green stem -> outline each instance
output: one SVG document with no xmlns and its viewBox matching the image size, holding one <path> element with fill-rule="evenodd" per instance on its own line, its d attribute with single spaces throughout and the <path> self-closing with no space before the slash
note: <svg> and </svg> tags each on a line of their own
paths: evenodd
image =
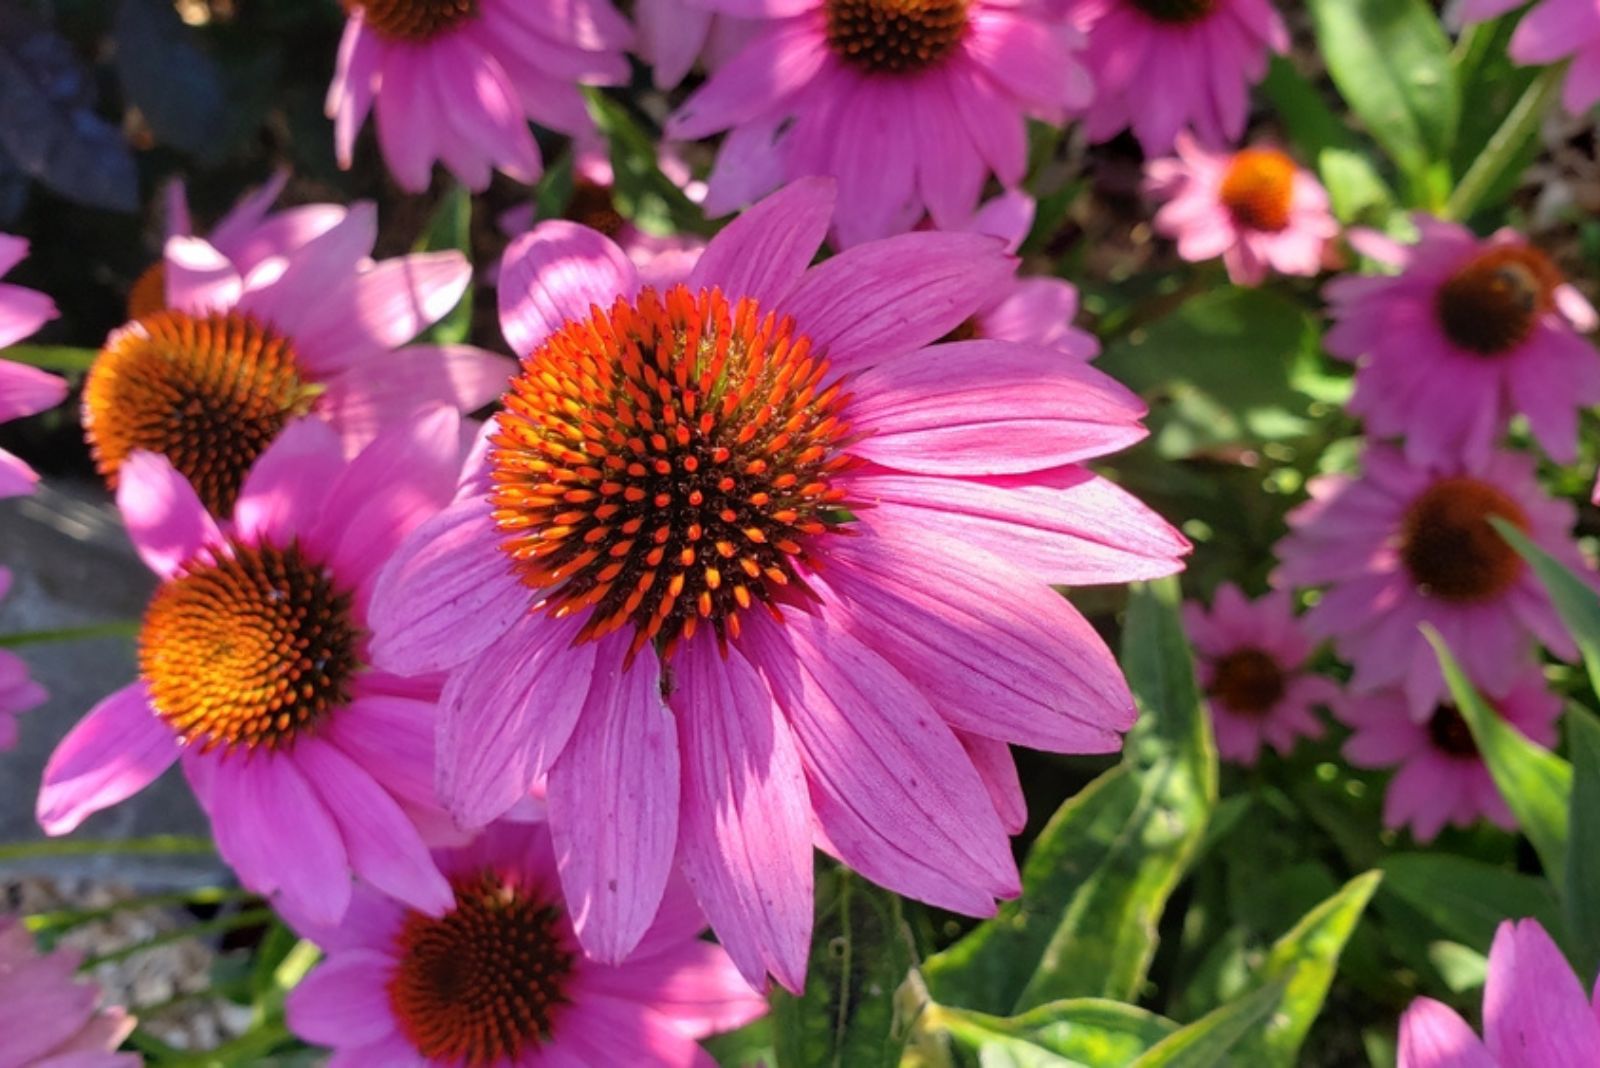
<svg viewBox="0 0 1600 1068">
<path fill-rule="evenodd" d="M 1464 220 L 1470 217 L 1484 197 L 1512 163 L 1531 137 L 1536 136 L 1548 106 L 1562 80 L 1566 69 L 1564 64 L 1547 68 L 1530 84 L 1484 147 L 1448 199 L 1442 213 L 1446 219 Z"/>
<path fill-rule="evenodd" d="M 85 959 L 79 967 L 79 971 L 88 971 L 102 964 L 116 962 L 162 946 L 189 939 L 203 937 L 270 922 L 275 917 L 271 909 L 259 908 L 246 910 L 200 923 L 192 924 L 110 952 Z"/>
<path fill-rule="evenodd" d="M 6 349 L 6 359 L 47 370 L 65 373 L 80 373 L 88 370 L 98 355 L 98 350 L 77 347 L 38 345 L 17 345 Z"/>
<path fill-rule="evenodd" d="M 164 907 L 199 905 L 216 905 L 254 898 L 254 894 L 239 889 L 208 887 L 194 890 L 153 894 L 130 898 L 106 907 L 93 909 L 72 909 L 32 914 L 25 919 L 25 926 L 33 933 L 54 935 L 125 912 Z"/>
<path fill-rule="evenodd" d="M 160 856 L 165 855 L 205 855 L 215 853 L 215 843 L 209 838 L 189 836 L 161 835 L 138 839 L 112 840 L 72 839 L 50 840 L 0 845 L 0 863 L 66 857 L 116 855 Z"/>
<path fill-rule="evenodd" d="M 60 628 L 0 635 L 0 648 L 47 643 L 84 640 L 107 637 L 134 637 L 139 631 L 141 624 L 139 620 L 117 620 L 68 628 Z"/>
</svg>

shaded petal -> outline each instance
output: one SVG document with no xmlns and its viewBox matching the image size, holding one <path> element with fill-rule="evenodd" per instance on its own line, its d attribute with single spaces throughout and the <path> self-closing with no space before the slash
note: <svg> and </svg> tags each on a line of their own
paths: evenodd
<svg viewBox="0 0 1600 1068">
<path fill-rule="evenodd" d="M 304 739 L 295 747 L 294 759 L 338 826 L 353 870 L 372 886 L 425 913 L 440 917 L 454 906 L 454 893 L 436 866 L 418 832 L 395 801 L 372 777 L 341 750 L 316 737 Z"/>
<path fill-rule="evenodd" d="M 471 668 L 453 673 L 441 696 L 438 741 L 438 792 L 442 801 L 462 827 L 480 827 L 500 816 L 525 797 L 534 783 L 544 777 L 565 747 L 587 699 L 595 658 L 596 643 L 573 644 L 584 619 L 553 620 L 540 613 L 525 615 L 484 651 Z"/>
<path fill-rule="evenodd" d="M 352 1047 L 378 1042 L 395 1032 L 394 1015 L 387 988 L 397 967 L 395 959 L 370 948 L 341 951 L 319 964 L 290 993 L 285 1004 L 288 1025 L 303 1040 L 330 1047 Z"/>
<path fill-rule="evenodd" d="M 71 833 L 87 816 L 125 800 L 157 779 L 179 756 L 179 741 L 170 727 L 154 712 L 142 682 L 115 692 L 96 705 L 66 736 L 52 754 L 44 770 L 36 808 L 37 820 L 48 835 Z"/>
<path fill-rule="evenodd" d="M 735 1029 L 767 1013 L 767 1000 L 750 988 L 722 947 L 691 938 L 646 959 L 632 958 L 616 968 L 597 967 L 585 980 L 595 990 L 628 1001 L 644 1004 L 673 1023 L 679 1031 L 692 1039 Z"/>
<path fill-rule="evenodd" d="M 374 358 L 400 347 L 449 314 L 458 305 L 472 278 L 471 265 L 459 251 L 448 250 L 391 258 L 339 281 L 336 287 L 321 295 L 312 310 L 302 311 L 296 336 L 302 360 L 324 376 Z"/>
<path fill-rule="evenodd" d="M 374 632 L 370 652 L 375 665 L 402 675 L 415 675 L 452 668 L 478 655 L 531 608 L 534 595 L 513 576 L 486 499 L 475 496 L 461 498 L 414 530 L 378 576 L 368 614 Z"/>
<path fill-rule="evenodd" d="M 1451 1008 L 1430 998 L 1417 998 L 1401 1017 L 1399 1031 L 1398 1068 L 1497 1068 L 1497 1064 L 1465 1021 Z"/>
<path fill-rule="evenodd" d="M 763 987 L 769 969 L 789 991 L 799 993 L 803 988 L 812 924 L 812 870 L 809 796 L 795 742 L 765 683 L 736 648 L 721 656 L 709 634 L 680 648 L 674 660 L 678 687 L 669 700 L 676 712 L 684 769 L 681 864 L 719 938 L 749 982 Z"/>
<path fill-rule="evenodd" d="M 672 865 L 677 836 L 680 782 L 679 757 L 673 717 L 662 698 L 659 662 L 648 648 L 631 666 L 624 667 L 624 654 L 632 633 L 624 630 L 601 641 L 596 652 L 596 671 L 580 720 L 549 776 L 548 799 L 552 837 L 574 926 L 586 951 L 606 963 L 616 963 L 632 952 L 656 915 Z"/>
</svg>

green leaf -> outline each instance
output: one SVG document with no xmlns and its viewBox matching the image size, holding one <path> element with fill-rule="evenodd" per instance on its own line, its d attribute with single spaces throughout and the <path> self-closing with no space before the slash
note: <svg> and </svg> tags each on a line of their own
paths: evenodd
<svg viewBox="0 0 1600 1068">
<path fill-rule="evenodd" d="M 1517 20 L 1503 18 L 1465 30 L 1458 52 L 1457 69 L 1462 96 L 1461 122 L 1452 154 L 1452 170 L 1463 177 L 1479 165 L 1486 155 L 1492 155 L 1499 164 L 1494 173 L 1475 179 L 1483 184 L 1467 198 L 1452 197 L 1452 208 L 1478 211 L 1499 205 L 1516 190 L 1528 165 L 1536 158 L 1541 147 L 1538 135 L 1545 102 L 1529 101 L 1539 105 L 1532 121 L 1513 122 L 1525 95 L 1540 73 L 1540 68 L 1516 64 L 1509 56 L 1509 46 Z"/>
<path fill-rule="evenodd" d="M 1294 146 L 1317 170 L 1329 194 L 1333 212 L 1342 222 L 1383 218 L 1395 206 L 1395 195 L 1371 161 L 1365 145 L 1324 102 L 1315 88 L 1284 57 L 1274 56 L 1262 89 L 1283 120 Z"/>
<path fill-rule="evenodd" d="M 471 261 L 471 216 L 472 206 L 470 190 L 459 183 L 452 183 L 441 198 L 425 231 L 414 247 L 415 252 L 458 250 Z M 423 339 L 433 344 L 460 344 L 467 340 L 471 328 L 473 304 L 473 291 L 470 284 L 455 308 L 423 334 Z"/>
<path fill-rule="evenodd" d="M 1553 605 L 1581 653 L 1595 693 L 1600 696 L 1600 595 L 1583 579 L 1574 574 L 1569 568 L 1536 544 L 1516 526 L 1496 517 L 1491 517 L 1490 522 L 1531 567 L 1550 597 Z"/>
<path fill-rule="evenodd" d="M 1302 307 L 1264 290 L 1224 287 L 1189 299 L 1171 314 L 1109 346 L 1098 366 L 1146 397 L 1152 407 L 1150 422 L 1157 452 L 1170 460 L 1246 441 L 1274 441 L 1301 436 L 1309 430 L 1313 399 L 1293 384 L 1294 367 L 1313 326 Z"/>
<path fill-rule="evenodd" d="M 1450 57 L 1450 42 L 1427 0 L 1311 0 L 1308 4 L 1330 75 L 1346 101 L 1403 172 L 1420 186 L 1434 164 L 1447 160 L 1455 138 L 1460 109 L 1460 95 Z"/>
<path fill-rule="evenodd" d="M 1573 780 L 1569 811 L 1570 840 L 1564 877 L 1567 927 L 1570 938 L 1570 951 L 1580 975 L 1591 975 L 1600 969 L 1600 725 L 1589 712 L 1575 708 L 1567 715 L 1569 748 L 1572 756 Z"/>
<path fill-rule="evenodd" d="M 572 198 L 575 183 L 574 172 L 574 155 L 571 150 L 562 154 L 559 159 L 545 171 L 535 189 L 534 204 L 537 219 L 554 219 L 562 217 Z"/>
<path fill-rule="evenodd" d="M 870 884 L 845 869 L 833 866 L 818 872 L 816 918 L 804 997 L 797 998 L 780 990 L 772 996 L 775 1050 L 778 1068 L 891 1068 L 899 1062 L 903 1040 L 894 1027 L 894 995 L 914 965 L 910 933 L 901 914 L 901 899 Z"/>
<path fill-rule="evenodd" d="M 1255 1064 L 1234 1056 L 1242 1042 L 1268 1019 L 1284 995 L 1283 983 L 1270 983 L 1261 989 L 1221 1007 L 1174 1033 L 1131 1063 L 1130 1068 L 1224 1068 L 1229 1065 Z"/>
<path fill-rule="evenodd" d="M 656 142 L 636 124 L 626 107 L 597 89 L 587 87 L 584 91 L 590 115 L 609 144 L 614 177 L 613 198 L 617 210 L 642 230 L 667 237 L 677 233 L 714 234 L 717 228 L 707 222 L 701 210 L 659 169 Z"/>
<path fill-rule="evenodd" d="M 1023 867 L 1023 897 L 1003 906 L 999 915 L 926 963 L 923 973 L 937 1001 L 1005 1015 L 1064 998 L 1099 997 L 1132 1000 L 1142 985 L 1157 943 L 1156 925 L 1167 900 L 1199 846 L 1216 796 L 1216 755 L 1208 721 L 1200 706 L 1190 655 L 1178 615 L 1180 592 L 1175 578 L 1134 587 L 1124 634 L 1123 662 L 1142 716 L 1125 742 L 1123 762 L 1064 805 L 1042 832 Z"/>
<path fill-rule="evenodd" d="M 1297 1054 L 1321 1008 L 1342 953 L 1383 875 L 1375 870 L 1352 879 L 1339 892 L 1312 910 L 1273 946 L 1257 981 L 1269 984 L 1283 984 L 1282 995 L 1265 1026 L 1252 1032 L 1240 1045 L 1235 1063 L 1242 1065 L 1280 1065 L 1288 1068 L 1296 1063 Z"/>
<path fill-rule="evenodd" d="M 1443 937 L 1468 946 L 1487 947 L 1498 925 L 1504 920 L 1534 916 L 1551 931 L 1559 928 L 1559 907 L 1547 881 L 1472 859 L 1443 853 L 1412 853 L 1391 855 L 1380 863 L 1385 875 L 1380 903 L 1389 897 L 1404 903 L 1413 915 L 1421 916 Z"/>
<path fill-rule="evenodd" d="M 1174 1022 L 1134 1006 L 1101 999 L 1072 999 L 1047 1004 L 1015 1017 L 1000 1017 L 930 1004 L 918 1020 L 919 1030 L 944 1038 L 959 1064 L 971 1058 L 965 1055 L 983 1055 L 982 1065 L 990 1064 L 990 1050 L 1001 1048 L 1012 1060 L 999 1062 L 1022 1065 L 1063 1063 L 1090 1068 L 1121 1068 L 1179 1028 Z"/>
<path fill-rule="evenodd" d="M 1501 794 L 1539 856 L 1548 877 L 1557 880 L 1566 869 L 1569 801 L 1572 793 L 1572 767 L 1567 762 L 1528 739 L 1493 710 L 1466 677 L 1445 642 L 1431 626 L 1423 625 L 1424 634 L 1433 646 L 1452 695 Z"/>
<path fill-rule="evenodd" d="M 772 1018 L 766 1015 L 737 1030 L 706 1037 L 701 1044 L 716 1061 L 720 1068 L 764 1068 L 775 1061 Z"/>
<path fill-rule="evenodd" d="M 47 345 L 15 345 L 5 349 L 5 359 L 16 362 L 63 374 L 84 373 L 92 366 L 99 353 L 97 349 Z"/>
</svg>

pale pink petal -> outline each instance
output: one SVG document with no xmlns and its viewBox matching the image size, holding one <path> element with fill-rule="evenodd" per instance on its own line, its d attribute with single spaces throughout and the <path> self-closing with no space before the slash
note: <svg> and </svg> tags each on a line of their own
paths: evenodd
<svg viewBox="0 0 1600 1068">
<path fill-rule="evenodd" d="M 168 239 L 164 251 L 164 275 L 167 302 L 172 308 L 196 314 L 232 307 L 238 303 L 244 284 L 232 262 L 212 245 L 200 238 L 176 236 Z"/>
<path fill-rule="evenodd" d="M 179 756 L 178 738 L 171 728 L 154 712 L 142 682 L 117 691 L 101 701 L 69 732 L 52 754 L 44 770 L 36 808 L 37 819 L 47 834 L 60 835 L 71 832 L 90 815 L 133 796 L 160 776 Z"/>
<path fill-rule="evenodd" d="M 321 513 L 330 487 L 343 465 L 338 434 L 323 420 L 307 416 L 288 425 L 253 464 L 242 485 L 233 514 L 235 532 L 247 542 L 272 541 L 281 543 L 310 530 L 314 519 Z"/>
<path fill-rule="evenodd" d="M 329 297 L 346 285 L 372 251 L 377 235 L 377 209 L 371 202 L 357 202 L 341 221 L 305 245 L 284 263 L 269 281 L 260 281 L 253 275 L 239 301 L 239 308 L 262 317 L 294 335 L 297 325 L 324 308 Z"/>
<path fill-rule="evenodd" d="M 64 379 L 27 365 L 0 359 L 0 423 L 41 412 L 54 407 L 64 399 L 69 387 Z"/>
<path fill-rule="evenodd" d="M 680 784 L 679 758 L 674 719 L 662 698 L 659 661 L 648 649 L 627 668 L 622 663 L 631 633 L 625 630 L 600 641 L 596 654 L 596 674 L 576 728 L 549 775 L 548 796 L 552 837 L 575 929 L 587 952 L 607 963 L 619 962 L 633 950 L 656 914 L 672 864 L 677 838 Z"/>
<path fill-rule="evenodd" d="M 318 402 L 318 410 L 338 425 L 347 442 L 363 447 L 388 426 L 430 406 L 445 403 L 463 412 L 472 412 L 496 399 L 506 388 L 517 366 L 506 358 L 469 345 L 413 345 L 380 357 L 358 361 L 327 383 L 327 389 Z"/>
<path fill-rule="evenodd" d="M 383 355 L 413 339 L 456 307 L 471 280 L 471 266 L 459 251 L 451 250 L 391 258 L 341 280 L 311 307 L 298 313 L 295 331 L 301 358 L 321 374 L 330 374 Z"/>
<path fill-rule="evenodd" d="M 708 633 L 680 648 L 674 660 L 677 688 L 668 700 L 676 711 L 685 780 L 680 844 L 683 868 L 719 938 L 750 983 L 763 986 L 769 969 L 790 992 L 802 991 L 812 922 L 812 870 L 809 797 L 795 742 L 765 683 L 735 648 L 721 656 Z"/>
<path fill-rule="evenodd" d="M 378 576 L 368 615 L 374 631 L 370 652 L 375 664 L 405 676 L 443 670 L 467 661 L 485 649 L 532 606 L 534 595 L 513 576 L 486 499 L 475 496 L 461 499 L 414 531 Z"/>
</svg>

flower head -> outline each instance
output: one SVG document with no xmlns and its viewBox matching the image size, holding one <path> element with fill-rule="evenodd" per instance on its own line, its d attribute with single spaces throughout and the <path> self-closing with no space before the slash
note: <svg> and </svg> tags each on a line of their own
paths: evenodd
<svg viewBox="0 0 1600 1068">
<path fill-rule="evenodd" d="M 1407 454 L 1419 463 L 1483 462 L 1514 414 L 1526 415 L 1530 432 L 1553 458 L 1567 463 L 1576 457 L 1578 410 L 1600 403 L 1600 353 L 1582 336 L 1600 324 L 1592 307 L 1561 275 L 1549 258 L 1519 235 L 1506 229 L 1481 242 L 1463 227 L 1422 216 L 1416 220 L 1421 235 L 1416 246 L 1401 246 L 1369 234 L 1357 239 L 1361 249 L 1399 269 L 1397 275 L 1339 278 L 1325 289 L 1336 323 L 1324 340 L 1329 354 L 1359 363 L 1351 410 L 1365 419 L 1369 433 L 1381 437 L 1403 437 Z"/>
<path fill-rule="evenodd" d="M 1420 721 L 1412 714 L 1403 691 L 1389 690 L 1362 696 L 1351 695 L 1332 705 L 1336 717 L 1354 730 L 1343 751 L 1347 759 L 1357 767 L 1397 769 L 1385 795 L 1384 824 L 1394 829 L 1409 825 L 1418 841 L 1431 841 L 1446 824 L 1465 827 L 1485 818 L 1508 830 L 1515 827 L 1513 816 L 1496 787 L 1460 711 L 1448 700 L 1440 701 Z M 1538 744 L 1554 744 L 1562 701 L 1550 692 L 1536 666 L 1528 665 L 1504 696 L 1489 701 L 1504 720 Z"/>
<path fill-rule="evenodd" d="M 583 946 L 605 961 L 625 958 L 653 916 L 675 854 L 727 949 L 752 981 L 768 970 L 798 990 L 808 942 L 813 841 L 893 890 L 980 915 L 1018 887 L 1005 833 L 1023 816 L 1006 741 L 1059 751 L 1112 751 L 1134 718 L 1128 690 L 1111 655 L 1073 607 L 1046 584 L 1109 582 L 1173 572 L 1187 543 L 1143 505 L 1077 465 L 1142 437 L 1139 401 L 1104 375 L 1049 348 L 988 340 L 931 345 L 1006 290 L 1014 267 L 998 240 L 975 234 L 915 233 L 867 244 L 810 268 L 831 219 L 832 183 L 812 178 L 762 201 L 712 240 L 684 283 L 661 292 L 641 284 L 630 260 L 603 236 L 565 222 L 545 222 L 509 248 L 501 280 L 502 325 L 524 366 L 456 503 L 418 531 L 385 572 L 374 606 L 379 662 L 448 671 L 441 738 L 441 794 L 464 825 L 485 825 L 544 777 L 559 868 Z"/>
<path fill-rule="evenodd" d="M 1321 268 L 1326 243 L 1338 234 L 1338 224 L 1330 212 L 1327 194 L 1317 180 L 1278 148 L 1250 147 L 1234 152 L 1210 153 L 1185 131 L 1176 138 L 1177 157 L 1151 161 L 1146 168 L 1148 192 L 1165 202 L 1153 220 L 1157 231 L 1177 241 L 1179 255 L 1194 263 L 1222 256 L 1231 280 L 1238 285 L 1258 285 L 1272 269 L 1286 275 L 1314 276 Z"/>
<path fill-rule="evenodd" d="M 162 454 L 193 484 L 206 508 L 226 519 L 252 464 L 295 418 L 312 412 L 336 425 L 350 453 L 373 439 L 382 428 L 440 401 L 470 412 L 502 389 L 511 365 L 501 357 L 464 345 L 405 345 L 455 307 L 470 280 L 471 267 L 458 252 L 415 254 L 375 263 L 369 258 L 376 236 L 376 208 L 366 203 L 331 210 L 340 217 L 326 230 L 296 248 L 271 256 L 242 276 L 239 264 L 200 237 L 169 238 L 163 268 L 167 306 L 114 331 L 85 379 L 83 423 L 97 466 L 114 488 L 125 460 L 139 449 Z"/>
<path fill-rule="evenodd" d="M 452 905 L 441 915 L 426 915 L 365 888 L 357 889 L 348 923 L 336 929 L 305 932 L 326 949 L 326 959 L 289 995 L 288 1023 L 300 1037 L 336 1049 L 335 1063 L 399 1065 L 492 1065 L 521 1068 L 575 1064 L 646 1064 L 682 1068 L 708 1063 L 695 1039 L 743 1025 L 766 1012 L 766 1002 L 743 981 L 723 950 L 696 937 L 705 922 L 684 887 L 670 888 L 640 946 L 626 959 L 610 965 L 585 957 L 573 931 L 573 910 L 562 894 L 548 830 L 543 824 L 493 824 L 469 845 L 436 854 L 453 893 Z"/>
<path fill-rule="evenodd" d="M 1430 998 L 1417 998 L 1401 1019 L 1397 1068 L 1551 1068 L 1590 1064 L 1600 1046 L 1600 1015 L 1593 1007 L 1581 981 L 1536 919 L 1501 922 L 1490 951 L 1483 1003 L 1484 1035 L 1482 1041 L 1453 1009 Z"/>
<path fill-rule="evenodd" d="M 26 663 L 14 653 L 0 649 L 0 753 L 13 748 L 18 739 L 17 715 L 37 707 L 47 699 L 47 692 L 30 677 Z M 4 598 L 11 585 L 12 573 L 6 568 L 0 566 L 0 599 Z"/>
<path fill-rule="evenodd" d="M 1079 35 L 1041 0 L 809 0 L 757 3 L 722 0 L 725 11 L 767 15 L 767 23 L 682 106 L 666 125 L 670 138 L 698 138 L 731 128 L 711 177 L 706 207 L 715 214 L 732 209 L 799 175 L 833 176 L 840 191 L 834 238 L 845 246 L 909 229 L 929 215 L 940 229 L 959 228 L 975 210 L 985 180 L 991 172 L 1009 189 L 1021 183 L 1026 163 L 1025 117 L 1031 116 L 1058 123 L 1087 102 L 1091 89 L 1074 53 Z"/>
<path fill-rule="evenodd" d="M 1269 52 L 1288 52 L 1288 31 L 1269 0 L 1077 0 L 1072 11 L 1089 38 L 1086 55 L 1095 86 L 1094 102 L 1085 119 L 1091 140 L 1104 141 L 1130 127 L 1148 158 L 1168 154 L 1181 131 L 1190 130 L 1201 144 L 1216 150 L 1237 142 L 1244 130 L 1249 108 L 1249 88 L 1265 76 Z"/>
<path fill-rule="evenodd" d="M 74 977 L 82 955 L 66 949 L 40 955 L 23 924 L 0 917 L 0 1066 L 15 1068 L 62 1065 L 77 1068 L 136 1068 L 142 1062 L 136 1054 L 114 1054 L 137 1022 L 119 1008 L 98 1009 L 99 991 L 93 984 L 76 982 Z"/>
<path fill-rule="evenodd" d="M 1485 464 L 1432 468 L 1414 466 L 1396 449 L 1380 445 L 1368 448 L 1360 477 L 1331 476 L 1313 480 L 1310 500 L 1289 515 L 1291 532 L 1277 547 L 1281 562 L 1273 582 L 1284 587 L 1327 586 L 1305 621 L 1310 635 L 1332 638 L 1339 653 L 1355 666 L 1351 685 L 1358 694 L 1403 686 L 1414 717 L 1425 717 L 1445 694 L 1443 680 L 1434 654 L 1418 626 L 1431 623 L 1458 654 L 1471 659 L 1481 685 L 1494 697 L 1506 694 L 1525 667 L 1536 639 L 1565 659 L 1577 654 L 1536 577 L 1489 522 L 1494 517 L 1520 528 L 1533 541 L 1583 573 L 1590 571 L 1568 536 L 1575 518 L 1571 504 L 1547 498 L 1537 484 L 1532 457 L 1494 453 Z"/>
<path fill-rule="evenodd" d="M 460 462 L 460 422 L 452 409 L 440 408 L 394 426 L 348 462 L 340 458 L 336 434 L 318 419 L 301 419 L 264 452 L 245 478 L 231 524 L 206 511 L 191 485 L 161 456 L 136 452 L 125 464 L 117 499 L 135 546 L 161 580 L 144 616 L 138 643 L 139 679 L 98 704 L 63 740 L 46 767 L 36 811 L 47 834 L 67 834 L 88 816 L 132 796 L 178 760 L 213 824 L 219 850 L 246 885 L 321 923 L 337 923 L 350 899 L 350 873 L 427 912 L 440 913 L 448 899 L 447 887 L 429 858 L 422 831 L 446 823 L 435 806 L 432 784 L 434 703 L 438 686 L 373 669 L 368 650 L 375 636 L 368 608 L 375 574 L 402 538 L 450 500 Z"/>
<path fill-rule="evenodd" d="M 1582 0 L 1539 0 L 1521 19 L 1511 40 L 1509 54 L 1517 63 L 1528 66 L 1546 66 L 1570 59 L 1571 64 L 1563 84 L 1562 101 L 1567 111 L 1574 116 L 1583 117 L 1600 98 L 1600 9 Z M 1463 0 L 1456 13 L 1461 22 L 1469 24 L 1490 20 L 1524 5 L 1528 0 Z"/>
<path fill-rule="evenodd" d="M 1308 671 L 1306 664 L 1315 644 L 1302 633 L 1289 594 L 1279 591 L 1248 602 L 1236 586 L 1225 584 L 1217 588 L 1209 612 L 1193 601 L 1184 605 L 1185 624 L 1196 652 L 1201 683 L 1206 693 L 1221 757 L 1246 765 L 1255 764 L 1265 744 L 1287 756 L 1300 737 L 1318 738 L 1324 733 L 1314 708 L 1331 703 L 1339 691 L 1332 681 Z"/>
<path fill-rule="evenodd" d="M 632 38 L 628 24 L 606 0 L 342 0 L 349 15 L 325 109 L 335 124 L 336 151 L 341 166 L 351 166 L 355 137 L 370 111 L 375 111 L 379 146 L 398 184 L 410 192 L 426 191 L 436 159 L 473 190 L 485 190 L 494 170 L 529 184 L 540 175 L 540 155 L 527 120 L 575 136 L 592 130 L 579 85 L 625 84 L 629 69 L 622 51 Z"/>
<path fill-rule="evenodd" d="M 64 380 L 29 366 L 0 359 L 0 424 L 53 408 L 65 397 L 68 389 Z M 0 283 L 0 350 L 23 340 L 57 314 L 54 303 L 45 294 L 13 285 Z M 0 498 L 29 494 L 38 479 L 30 467 L 4 449 L 0 449 Z M 27 241 L 0 233 L 0 277 L 26 257 Z"/>
</svg>

